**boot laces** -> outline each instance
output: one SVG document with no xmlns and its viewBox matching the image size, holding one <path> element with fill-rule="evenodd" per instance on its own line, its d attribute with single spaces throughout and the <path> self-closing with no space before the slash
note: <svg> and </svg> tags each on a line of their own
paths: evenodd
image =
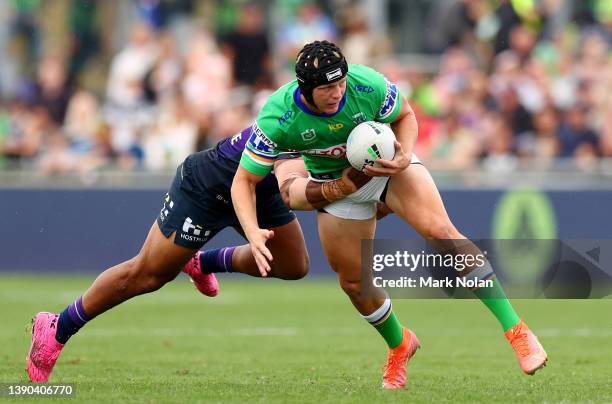
<svg viewBox="0 0 612 404">
<path fill-rule="evenodd" d="M 518 329 L 513 331 L 513 339 L 512 344 L 521 357 L 524 357 L 529 355 L 531 351 L 527 332 L 522 332 Z"/>
</svg>

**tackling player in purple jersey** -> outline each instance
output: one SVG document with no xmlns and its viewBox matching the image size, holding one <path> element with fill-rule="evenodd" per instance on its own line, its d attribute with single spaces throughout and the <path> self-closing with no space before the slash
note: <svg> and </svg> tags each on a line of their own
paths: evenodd
<svg viewBox="0 0 612 404">
<path fill-rule="evenodd" d="M 274 232 L 268 246 L 276 258 L 269 271 L 259 271 L 248 244 L 200 252 L 200 248 L 218 232 L 230 226 L 243 234 L 232 205 L 230 187 L 246 142 L 252 132 L 250 127 L 238 134 L 219 142 L 214 148 L 190 155 L 178 168 L 170 189 L 163 201 L 163 205 L 145 240 L 140 252 L 132 258 L 104 271 L 83 294 L 60 313 L 40 312 L 33 318 L 32 341 L 27 360 L 27 371 L 31 381 L 44 383 L 48 380 L 61 351 L 69 338 L 88 322 L 97 316 L 135 296 L 155 291 L 174 279 L 182 271 L 188 274 L 199 291 L 209 297 L 218 294 L 218 285 L 214 272 L 238 272 L 254 276 L 268 276 L 289 280 L 300 279 L 308 273 L 308 257 L 301 228 L 294 214 L 283 202 L 275 175 L 269 175 L 256 186 L 258 219 Z M 312 196 L 328 203 L 356 191 L 358 182 L 369 179 L 353 170 L 338 180 L 311 189 Z M 275 163 L 277 176 L 307 176 L 302 161 L 287 153 Z"/>
</svg>

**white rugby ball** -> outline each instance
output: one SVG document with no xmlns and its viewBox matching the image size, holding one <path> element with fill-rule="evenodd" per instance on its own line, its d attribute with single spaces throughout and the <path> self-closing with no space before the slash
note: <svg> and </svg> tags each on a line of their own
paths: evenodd
<svg viewBox="0 0 612 404">
<path fill-rule="evenodd" d="M 378 159 L 392 160 L 395 154 L 394 142 L 396 138 L 395 135 L 389 126 L 375 121 L 368 121 L 358 125 L 350 132 L 347 142 L 346 156 L 352 166 L 356 169 L 362 171 L 367 165 L 379 167 L 380 165 L 374 161 Z"/>
</svg>

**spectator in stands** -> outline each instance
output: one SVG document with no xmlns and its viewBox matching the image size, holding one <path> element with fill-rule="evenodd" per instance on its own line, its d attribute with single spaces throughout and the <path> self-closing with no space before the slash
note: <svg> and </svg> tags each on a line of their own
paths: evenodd
<svg viewBox="0 0 612 404">
<path fill-rule="evenodd" d="M 75 80 L 92 57 L 93 57 L 100 51 L 100 39 L 98 21 L 98 0 L 71 0 L 70 5 L 69 23 L 70 25 L 70 54 L 69 77 L 71 81 Z"/>
<path fill-rule="evenodd" d="M 74 163 L 73 168 L 79 172 L 84 174 L 108 164 L 113 154 L 108 141 L 105 136 L 105 124 L 102 120 L 102 115 L 98 101 L 92 93 L 81 90 L 74 94 L 69 104 L 64 127 L 64 131 L 69 142 L 70 153 Z"/>
<path fill-rule="evenodd" d="M 599 24 L 594 27 L 594 30 L 600 34 L 602 38 L 606 41 L 609 47 L 612 47 L 612 3 L 608 0 L 595 0 L 593 4 L 593 9 L 596 19 Z"/>
<path fill-rule="evenodd" d="M 523 65 L 529 58 L 537 42 L 537 36 L 534 30 L 524 25 L 518 25 L 511 29 L 509 36 L 509 48 L 506 52 L 513 52 L 519 59 Z"/>
<path fill-rule="evenodd" d="M 162 32 L 159 37 L 158 46 L 159 51 L 157 57 L 150 70 L 146 73 L 143 86 L 144 96 L 147 103 L 156 104 L 165 102 L 168 99 L 172 99 L 177 95 L 179 88 L 180 80 L 183 73 L 183 69 L 181 57 L 176 47 L 176 43 L 173 37 L 167 32 Z"/>
<path fill-rule="evenodd" d="M 4 26 L 0 27 L 0 47 L 11 56 L 0 60 L 0 95 L 17 98 L 5 100 L 0 126 L 0 154 L 23 166 L 36 166 L 36 161 L 48 172 L 105 166 L 115 156 L 119 167 L 133 167 L 142 161 L 147 167 L 160 168 L 175 164 L 175 156 L 183 155 L 186 149 L 203 148 L 234 132 L 252 117 L 252 112 L 269 94 L 273 79 L 287 80 L 280 69 L 273 70 L 272 57 L 293 66 L 295 51 L 312 38 L 338 40 L 338 30 L 333 19 L 313 1 L 279 2 L 280 15 L 271 14 L 271 27 L 266 26 L 260 3 L 236 1 L 199 7 L 192 1 L 136 1 L 122 9 L 141 10 L 136 19 L 145 17 L 159 30 L 154 33 L 148 25 L 134 24 L 128 43 L 113 57 L 110 65 L 96 64 L 94 76 L 107 81 L 107 95 L 85 91 L 101 85 L 66 72 L 66 67 L 75 74 L 90 57 L 102 62 L 111 55 L 113 37 L 108 28 L 95 23 L 115 7 L 99 0 L 70 1 L 64 15 L 71 26 L 60 33 L 64 40 L 40 41 L 41 17 L 46 3 L 39 0 L 0 2 Z M 432 7 L 428 50 L 441 50 L 440 67 L 420 65 L 417 58 L 397 58 L 386 45 L 398 45 L 373 36 L 365 14 L 351 2 L 326 2 L 342 27 L 340 39 L 352 61 L 377 64 L 378 69 L 410 95 L 421 126 L 416 151 L 427 162 L 443 169 L 473 167 L 479 159 L 487 168 L 502 171 L 523 164 L 552 164 L 559 155 L 588 168 L 596 156 L 612 157 L 612 97 L 612 1 L 567 2 L 555 0 L 439 0 Z M 192 34 L 199 21 L 199 16 L 223 33 L 220 45 L 206 28 Z M 67 45 L 68 60 L 57 56 L 38 57 L 59 44 Z M 276 17 L 281 17 L 275 47 L 266 42 Z M 578 30 L 566 24 L 574 9 L 580 14 L 574 21 Z M 179 24 L 167 24 L 178 11 L 183 18 Z M 221 7 L 225 11 L 223 21 L 215 20 Z M 134 16 L 125 15 L 120 24 L 130 23 Z M 101 111 L 96 96 L 105 104 Z M 100 74 L 109 68 L 108 77 Z"/>
<path fill-rule="evenodd" d="M 135 6 L 137 12 L 141 20 L 149 26 L 156 30 L 160 29 L 163 23 L 162 9 L 160 0 L 134 0 L 133 2 Z"/>
<path fill-rule="evenodd" d="M 126 47 L 116 54 L 111 62 L 107 88 L 107 98 L 109 103 L 119 108 L 134 108 L 140 106 L 144 101 L 143 84 L 145 76 L 152 67 L 156 59 L 158 50 L 157 45 L 154 39 L 153 33 L 149 27 L 143 24 L 137 24 L 132 29 L 129 42 Z"/>
<path fill-rule="evenodd" d="M 32 166 L 34 159 L 40 152 L 44 143 L 45 130 L 48 128 L 48 115 L 40 108 L 32 107 L 25 102 L 19 99 L 10 101 L 8 106 L 7 128 L 8 130 L 0 147 L 0 153 L 8 159 L 10 166 L 27 168 Z"/>
<path fill-rule="evenodd" d="M 514 136 L 518 136 L 524 133 L 532 131 L 533 127 L 531 114 L 520 102 L 519 96 L 514 86 L 508 84 L 496 94 L 496 103 L 501 113 L 510 126 Z"/>
<path fill-rule="evenodd" d="M 73 91 L 72 85 L 68 79 L 68 73 L 65 65 L 62 59 L 56 55 L 45 56 L 38 66 L 37 80 L 34 87 L 33 102 L 37 107 L 42 109 L 48 116 L 49 123 L 58 129 L 63 125 L 68 103 Z"/>
<path fill-rule="evenodd" d="M 31 72 L 36 63 L 40 53 L 41 43 L 41 35 L 40 15 L 43 3 L 42 0 L 32 0 L 28 1 L 16 0 L 11 0 L 13 15 L 11 25 L 11 30 L 13 35 L 12 42 L 12 47 L 15 52 L 14 56 L 19 60 L 18 65 L 20 71 Z"/>
<path fill-rule="evenodd" d="M 281 27 L 278 37 L 278 48 L 281 54 L 282 58 L 283 67 L 290 66 L 292 71 L 295 60 L 295 56 L 304 44 L 316 40 L 327 40 L 336 43 L 338 33 L 336 25 L 332 19 L 322 11 L 315 1 L 307 1 L 298 7 L 296 15 L 288 18 Z"/>
<path fill-rule="evenodd" d="M 376 58 L 391 53 L 391 45 L 387 37 L 379 35 L 373 32 L 368 25 L 367 16 L 361 8 L 357 7 L 353 7 L 346 11 L 343 18 L 344 22 L 344 33 L 341 47 L 347 59 L 356 64 L 371 65 Z"/>
<path fill-rule="evenodd" d="M 575 105 L 568 110 L 564 115 L 563 123 L 560 126 L 558 133 L 560 144 L 560 157 L 567 158 L 579 155 L 583 156 L 588 155 L 597 156 L 599 147 L 599 135 L 592 129 L 588 123 L 588 116 L 589 108 L 585 105 Z"/>
<path fill-rule="evenodd" d="M 158 53 L 158 46 L 153 33 L 148 25 L 138 24 L 132 28 L 129 42 L 125 48 L 115 55 L 111 63 L 107 86 L 107 95 L 106 118 L 111 126 L 113 148 L 124 157 L 124 160 L 128 166 L 137 164 L 142 158 L 142 150 L 138 140 L 145 126 L 152 124 L 154 119 L 153 112 L 145 97 L 144 85 L 146 75 L 152 68 Z"/>
<path fill-rule="evenodd" d="M 203 30 L 193 37 L 185 57 L 185 73 L 181 85 L 181 91 L 184 96 L 191 118 L 196 122 L 201 139 L 206 136 L 213 124 L 214 114 L 226 107 L 230 90 L 231 78 L 231 65 L 228 59 L 220 52 L 214 39 L 209 31 Z"/>
<path fill-rule="evenodd" d="M 524 25 L 531 30 L 535 30 L 539 28 L 541 23 L 541 17 L 535 1 L 533 0 L 518 1 L 510 0 L 501 0 L 500 4 L 495 12 L 499 27 L 497 34 L 495 38 L 494 47 L 495 53 L 498 54 L 510 48 L 511 42 L 512 31 L 518 26 Z"/>
<path fill-rule="evenodd" d="M 244 85 L 253 87 L 260 85 L 264 82 L 271 82 L 271 70 L 270 47 L 264 25 L 264 18 L 262 10 L 255 4 L 248 4 L 240 9 L 237 26 L 221 39 L 223 54 L 232 62 L 234 86 Z"/>
<path fill-rule="evenodd" d="M 68 142 L 62 130 L 66 113 L 72 92 L 72 86 L 68 80 L 68 73 L 63 60 L 54 55 L 45 57 L 39 65 L 37 79 L 34 88 L 32 107 L 35 115 L 40 114 L 40 138 L 37 166 L 45 173 L 65 172 L 71 168 Z"/>
<path fill-rule="evenodd" d="M 197 127 L 191 118 L 185 101 L 179 94 L 175 97 L 167 98 L 159 105 L 159 114 L 156 122 L 152 128 L 146 132 L 143 138 L 144 159 L 145 167 L 153 170 L 168 169 L 173 168 L 180 164 L 188 155 L 196 151 L 195 148 L 197 140 Z"/>
<path fill-rule="evenodd" d="M 446 115 L 440 128 L 440 132 L 436 134 L 433 144 L 430 150 L 430 155 L 425 158 L 429 167 L 433 169 L 452 170 L 466 169 L 475 167 L 482 150 L 478 134 L 464 122 L 461 120 L 461 116 L 457 111 L 453 110 Z"/>
<path fill-rule="evenodd" d="M 511 172 L 517 168 L 519 163 L 514 150 L 515 143 L 511 128 L 502 115 L 496 112 L 491 112 L 483 119 L 482 126 L 487 134 L 486 150 L 483 150 L 484 157 L 482 163 L 482 167 L 487 171 L 499 173 L 506 173 Z"/>
<path fill-rule="evenodd" d="M 558 114 L 552 106 L 548 105 L 534 115 L 533 122 L 533 131 L 523 133 L 517 138 L 516 143 L 517 154 L 525 161 L 533 163 L 540 166 L 549 166 L 559 154 L 560 145 L 558 136 L 559 124 Z"/>
<path fill-rule="evenodd" d="M 467 87 L 470 73 L 475 67 L 468 54 L 462 48 L 456 47 L 447 49 L 443 54 L 441 59 L 440 70 L 432 82 L 436 93 L 436 98 L 440 101 L 440 106 L 445 113 L 455 108 L 459 94 Z"/>
<path fill-rule="evenodd" d="M 37 163 L 37 170 L 44 175 L 62 174 L 70 172 L 79 174 L 84 182 L 89 182 L 92 178 L 92 172 L 108 164 L 112 155 L 112 151 L 109 144 L 104 138 L 104 127 L 98 102 L 94 95 L 81 89 L 72 96 L 68 105 L 64 127 L 50 132 L 44 150 Z"/>
<path fill-rule="evenodd" d="M 461 0 L 457 1 L 442 1 L 434 2 L 431 12 L 429 16 L 427 25 L 436 28 L 425 31 L 424 36 L 427 50 L 436 53 L 441 52 L 448 48 L 472 43 L 476 40 L 474 32 L 479 21 L 489 13 L 489 6 L 486 0 Z"/>
<path fill-rule="evenodd" d="M 582 80 L 597 81 L 602 75 L 602 67 L 606 66 L 608 63 L 610 48 L 604 39 L 600 35 L 594 34 L 588 34 L 583 40 L 580 46 L 579 56 L 577 62 L 577 73 Z"/>
</svg>

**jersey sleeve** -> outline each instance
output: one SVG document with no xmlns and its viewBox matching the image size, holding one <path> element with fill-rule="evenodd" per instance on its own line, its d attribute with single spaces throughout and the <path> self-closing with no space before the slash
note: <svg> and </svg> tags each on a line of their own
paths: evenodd
<svg viewBox="0 0 612 404">
<path fill-rule="evenodd" d="M 402 106 L 402 96 L 396 84 L 390 81 L 382 74 L 372 69 L 369 69 L 370 76 L 377 94 L 377 105 L 375 105 L 377 111 L 375 120 L 384 123 L 390 123 L 397 117 L 401 110 Z"/>
<path fill-rule="evenodd" d="M 380 107 L 379 111 L 377 115 L 377 121 L 388 123 L 393 122 L 400 112 L 402 107 L 402 98 L 400 92 L 395 83 L 390 82 L 385 77 L 385 95 Z"/>
<path fill-rule="evenodd" d="M 240 160 L 240 165 L 251 173 L 260 176 L 264 176 L 271 172 L 273 167 L 274 162 L 281 152 L 276 144 L 260 127 L 256 120 L 251 129 L 251 132 L 246 144 Z"/>
</svg>

